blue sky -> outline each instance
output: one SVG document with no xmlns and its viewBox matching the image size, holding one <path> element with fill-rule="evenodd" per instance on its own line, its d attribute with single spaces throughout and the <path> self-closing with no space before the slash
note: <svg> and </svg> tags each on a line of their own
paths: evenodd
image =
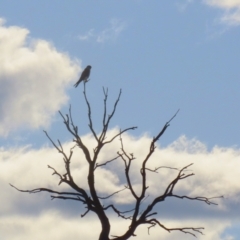
<svg viewBox="0 0 240 240">
<path fill-rule="evenodd" d="M 91 91 L 95 97 L 101 98 L 102 93 L 99 89 L 103 86 L 108 87 L 111 94 L 115 94 L 122 87 L 123 93 L 119 117 L 125 115 L 120 112 L 128 112 L 128 118 L 116 120 L 116 124 L 138 124 L 139 130 L 135 132 L 139 134 L 147 131 L 154 134 L 165 121 L 180 107 L 181 110 L 177 120 L 172 127 L 172 132 L 165 136 L 167 144 L 180 135 L 185 133 L 189 138 L 196 137 L 211 147 L 215 145 L 228 146 L 239 145 L 238 139 L 239 131 L 238 125 L 239 119 L 238 108 L 239 72 L 237 62 L 240 53 L 238 49 L 239 29 L 220 22 L 222 11 L 197 2 L 173 1 L 169 2 L 165 1 L 147 3 L 143 1 L 122 2 L 108 1 L 101 3 L 91 3 L 80 1 L 76 3 L 53 1 L 51 5 L 47 1 L 35 2 L 23 1 L 20 5 L 16 2 L 9 4 L 3 1 L 1 5 L 1 16 L 6 19 L 6 26 L 15 25 L 26 28 L 30 31 L 28 38 L 41 39 L 48 41 L 56 47 L 58 51 L 68 53 L 72 60 L 76 58 L 82 61 L 81 68 L 89 64 L 93 65 L 92 76 L 94 87 Z M 68 95 L 74 103 L 79 91 L 68 87 Z"/>
<path fill-rule="evenodd" d="M 220 204 L 220 209 L 216 218 L 205 217 L 209 220 L 209 226 L 214 225 L 218 230 L 216 235 L 206 235 L 204 239 L 213 239 L 230 240 L 239 238 L 239 217 L 235 216 L 233 209 L 239 201 L 240 189 L 238 185 L 240 156 L 239 128 L 240 76 L 239 64 L 240 52 L 240 0 L 218 0 L 128 1 L 45 1 L 11 1 L 2 0 L 0 6 L 0 144 L 2 155 L 0 159 L 5 165 L 0 183 L 9 193 L 4 201 L 13 202 L 9 206 L 9 215 L 3 209 L 1 221 L 12 223 L 11 215 L 21 220 L 22 214 L 26 216 L 30 210 L 20 211 L 24 207 L 12 200 L 16 196 L 31 202 L 31 196 L 16 195 L 4 185 L 17 179 L 24 169 L 19 162 L 23 161 L 28 166 L 24 158 L 34 153 L 45 156 L 47 151 L 54 152 L 42 130 L 46 129 L 54 139 L 59 139 L 68 145 L 71 137 L 64 128 L 58 109 L 66 114 L 70 103 L 81 134 L 86 136 L 89 132 L 86 114 L 86 108 L 82 94 L 83 88 L 82 83 L 76 90 L 73 86 L 87 64 L 92 66 L 90 80 L 87 84 L 87 92 L 92 105 L 95 129 L 100 132 L 103 103 L 102 87 L 108 88 L 109 94 L 108 106 L 111 108 L 121 88 L 122 96 L 115 116 L 110 128 L 138 126 L 136 131 L 129 133 L 129 146 L 133 139 L 144 141 L 156 135 L 165 123 L 180 109 L 180 111 L 159 143 L 163 155 L 193 161 L 201 159 L 212 162 L 207 170 L 198 162 L 194 171 L 204 177 L 201 184 L 209 184 L 215 192 L 231 196 L 234 200 Z M 43 226 L 49 215 L 44 209 L 49 200 L 46 195 L 42 200 L 42 209 L 32 215 L 39 220 L 39 230 Z M 51 183 L 55 186 L 50 173 L 45 168 L 30 187 Z M 24 188 L 38 168 L 38 163 L 31 164 L 30 174 L 20 179 Z M 49 209 L 58 216 L 62 207 Z M 5 239 L 17 239 L 11 235 L 5 230 Z M 31 239 L 31 233 L 23 233 L 22 239 Z M 224 210 L 227 217 L 219 224 L 217 220 L 221 218 Z M 222 175 L 222 189 L 215 183 Z M 216 171 L 212 178 L 207 174 L 211 170 Z M 75 215 L 68 218 L 79 221 Z M 53 234 L 51 239 L 59 239 Z M 85 236 L 90 240 L 92 236 Z"/>
</svg>

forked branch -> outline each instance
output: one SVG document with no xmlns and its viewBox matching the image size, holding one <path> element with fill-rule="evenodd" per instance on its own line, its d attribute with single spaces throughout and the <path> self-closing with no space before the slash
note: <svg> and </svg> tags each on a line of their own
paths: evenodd
<svg viewBox="0 0 240 240">
<path fill-rule="evenodd" d="M 198 228 L 191 227 L 175 228 L 169 228 L 164 225 L 161 223 L 155 218 L 148 220 L 145 222 L 149 224 L 152 225 L 148 227 L 148 234 L 151 228 L 157 226 L 155 225 L 159 225 L 162 228 L 169 232 L 174 231 L 178 231 L 182 232 L 186 234 L 189 234 L 195 237 L 196 237 L 195 233 L 193 232 L 195 232 L 199 233 L 203 235 L 202 229 L 203 230 L 205 229 L 202 227 L 196 227 Z"/>
</svg>

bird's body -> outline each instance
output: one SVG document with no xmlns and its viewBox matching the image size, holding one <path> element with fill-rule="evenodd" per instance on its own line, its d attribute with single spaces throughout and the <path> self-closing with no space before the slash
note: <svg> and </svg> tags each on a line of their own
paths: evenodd
<svg viewBox="0 0 240 240">
<path fill-rule="evenodd" d="M 76 87 L 83 81 L 85 81 L 85 83 L 88 79 L 90 75 L 91 66 L 89 64 L 83 71 L 81 75 L 79 80 L 78 81 L 74 86 Z"/>
</svg>

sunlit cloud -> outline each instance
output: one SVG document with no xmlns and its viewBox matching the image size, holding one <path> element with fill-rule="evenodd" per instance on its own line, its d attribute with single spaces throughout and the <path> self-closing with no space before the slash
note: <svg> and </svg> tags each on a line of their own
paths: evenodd
<svg viewBox="0 0 240 240">
<path fill-rule="evenodd" d="M 196 139 L 188 139 L 184 135 L 163 149 L 161 145 L 155 150 L 154 154 L 147 167 L 151 169 L 162 166 L 166 166 L 179 169 L 193 162 L 188 172 L 193 172 L 195 175 L 180 182 L 177 186 L 175 192 L 181 195 L 214 197 L 224 195 L 225 199 L 213 199 L 219 206 L 209 206 L 203 203 L 193 201 L 168 199 L 154 210 L 160 211 L 159 220 L 168 227 L 190 226 L 205 226 L 204 236 L 199 235 L 197 239 L 204 240 L 221 239 L 225 240 L 232 236 L 221 237 L 225 230 L 239 221 L 240 187 L 237 180 L 240 175 L 240 149 L 230 148 L 224 148 L 216 146 L 210 150 L 201 142 Z M 70 201 L 50 200 L 49 194 L 31 194 L 19 193 L 7 184 L 11 183 L 22 189 L 31 189 L 39 187 L 47 187 L 59 191 L 71 190 L 64 184 L 58 186 L 59 180 L 58 175 L 52 175 L 52 169 L 47 168 L 47 164 L 53 167 L 61 174 L 65 174 L 64 163 L 60 154 L 53 147 L 46 147 L 39 149 L 32 149 L 30 145 L 22 148 L 0 148 L 0 186 L 4 193 L 1 197 L 0 214 L 0 232 L 4 232 L 7 239 L 32 239 L 34 226 L 26 228 L 21 226 L 32 226 L 33 221 L 39 233 L 44 238 L 46 231 L 45 227 L 48 226 L 57 231 L 54 219 L 59 222 L 57 229 L 61 229 L 62 236 L 66 236 L 68 231 L 77 236 L 82 230 L 86 235 L 85 239 L 90 240 L 97 239 L 88 231 L 72 227 L 59 228 L 59 224 L 64 225 L 68 220 L 74 227 L 88 222 L 89 218 L 83 219 L 79 216 L 85 211 L 80 204 L 76 204 L 77 210 Z M 123 188 L 126 183 L 122 161 L 118 159 L 96 170 L 96 185 L 98 193 L 102 197 L 107 196 Z M 142 162 L 148 151 L 151 138 L 147 135 L 137 138 L 129 134 L 123 134 L 123 142 L 126 152 L 133 153 L 136 158 L 132 163 L 131 176 L 134 189 L 138 192 L 140 186 L 140 170 Z M 164 191 L 166 187 L 177 175 L 178 170 L 162 168 L 158 170 L 158 173 L 148 172 L 148 187 L 146 203 Z M 72 174 L 76 183 L 87 190 L 87 164 L 84 159 L 84 155 L 80 149 L 75 148 L 71 164 Z M 125 190 L 113 196 L 108 202 L 119 204 L 121 209 L 127 208 L 134 202 L 129 191 Z M 120 148 L 120 143 L 117 139 L 110 145 L 105 147 L 99 157 L 99 163 L 103 163 L 115 157 Z M 156 227 L 151 232 L 149 239 L 159 239 L 159 235 L 165 239 L 178 239 L 183 237 L 182 233 L 169 233 Z M 112 234 L 120 234 L 127 222 L 113 216 Z M 89 135 L 84 135 L 81 140 L 89 147 L 91 154 L 96 144 L 95 139 Z M 140 240 L 146 239 L 148 229 L 144 225 L 136 232 Z M 68 142 L 61 143 L 67 154 L 74 143 Z M 93 228 L 99 229 L 99 224 L 93 214 L 90 215 Z M 51 240 L 63 239 L 52 230 Z M 14 231 L 5 232 L 10 229 L 18 223 L 15 229 L 22 228 L 24 232 Z M 113 129 L 108 133 L 112 135 L 117 133 L 118 129 Z M 192 239 L 192 236 L 184 235 L 184 239 Z M 119 224 L 123 224 L 123 228 L 119 228 Z"/>
<path fill-rule="evenodd" d="M 223 10 L 223 14 L 220 20 L 222 22 L 232 26 L 236 26 L 240 24 L 240 0 L 204 0 L 204 3 L 210 6 Z"/>
<path fill-rule="evenodd" d="M 56 211 L 50 211 L 46 211 L 37 216 L 32 216 L 24 215 L 20 216 L 18 215 L 0 216 L 0 221 L 1 239 L 5 240 L 9 239 L 14 240 L 24 240 L 37 239 L 35 240 L 49 239 L 53 240 L 80 239 L 90 240 L 97 239 L 99 230 L 100 228 L 97 219 L 93 219 L 86 217 L 82 222 L 80 216 L 71 218 L 67 218 L 63 216 Z M 94 226 L 94 232 L 92 230 Z"/>
<path fill-rule="evenodd" d="M 0 59 L 0 135 L 5 136 L 10 132 L 20 128 L 35 129 L 41 127 L 45 127 L 50 124 L 52 117 L 61 106 L 67 103 L 68 99 L 66 90 L 70 83 L 75 80 L 80 69 L 77 61 L 73 60 L 65 53 L 59 52 L 51 43 L 41 39 L 34 39 L 30 37 L 28 29 L 16 26 L 5 26 L 5 21 L 0 18 L 0 50 L 1 54 Z"/>
</svg>

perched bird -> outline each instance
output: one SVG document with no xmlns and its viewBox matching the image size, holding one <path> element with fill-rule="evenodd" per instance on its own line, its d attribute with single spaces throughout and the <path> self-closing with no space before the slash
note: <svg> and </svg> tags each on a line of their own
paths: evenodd
<svg viewBox="0 0 240 240">
<path fill-rule="evenodd" d="M 90 75 L 91 66 L 89 64 L 83 71 L 81 75 L 79 80 L 78 81 L 74 86 L 76 87 L 82 82 L 80 81 L 85 81 L 85 83 L 88 79 Z"/>
</svg>

